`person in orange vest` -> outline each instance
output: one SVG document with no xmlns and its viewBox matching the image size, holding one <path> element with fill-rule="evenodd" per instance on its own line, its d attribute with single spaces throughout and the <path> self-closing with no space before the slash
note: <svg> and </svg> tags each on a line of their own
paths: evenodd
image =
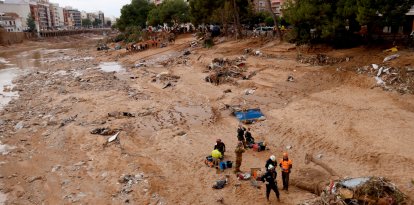
<svg viewBox="0 0 414 205">
<path fill-rule="evenodd" d="M 287 153 L 283 153 L 283 158 L 280 162 L 279 166 L 280 166 L 282 170 L 281 175 L 282 173 L 283 190 L 288 191 L 289 177 L 290 171 L 291 173 L 292 165 L 292 161 L 288 158 L 288 154 Z"/>
</svg>

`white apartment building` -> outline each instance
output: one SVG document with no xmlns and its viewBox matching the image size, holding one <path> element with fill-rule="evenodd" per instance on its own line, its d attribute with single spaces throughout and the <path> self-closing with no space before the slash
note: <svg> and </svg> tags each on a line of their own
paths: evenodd
<svg viewBox="0 0 414 205">
<path fill-rule="evenodd" d="M 21 23 L 23 28 L 27 28 L 27 17 L 31 14 L 30 10 L 29 1 L 27 0 L 26 1 L 22 0 L 7 0 L 4 2 L 0 1 L 0 12 L 3 13 L 15 13 L 18 15 Z M 8 2 L 13 2 L 11 3 L 6 3 Z"/>
<path fill-rule="evenodd" d="M 6 31 L 11 32 L 22 32 L 24 28 L 23 28 L 21 19 L 20 18 L 16 13 L 0 13 L 0 26 L 4 28 Z"/>
</svg>

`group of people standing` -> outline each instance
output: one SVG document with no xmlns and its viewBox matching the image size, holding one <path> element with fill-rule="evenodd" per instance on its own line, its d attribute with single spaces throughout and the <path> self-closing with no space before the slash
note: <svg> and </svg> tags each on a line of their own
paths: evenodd
<svg viewBox="0 0 414 205">
<path fill-rule="evenodd" d="M 269 197 L 272 189 L 275 193 L 278 200 L 279 201 L 280 200 L 279 196 L 280 196 L 277 185 L 277 174 L 276 170 L 277 164 L 276 158 L 273 154 L 266 162 L 265 167 L 267 172 L 263 175 L 262 180 L 266 185 L 266 197 L 269 201 Z M 289 177 L 292 167 L 292 162 L 288 157 L 288 156 L 287 152 L 283 153 L 283 158 L 279 161 L 279 165 L 281 169 L 283 188 L 287 193 L 288 191 L 289 181 Z"/>
<path fill-rule="evenodd" d="M 270 192 L 273 190 L 275 193 L 279 202 L 280 200 L 280 194 L 278 190 L 277 181 L 277 176 L 276 167 L 279 166 L 281 170 L 281 173 L 283 185 L 283 190 L 288 191 L 289 181 L 289 177 L 292 167 L 292 161 L 288 157 L 288 153 L 284 152 L 282 159 L 277 163 L 276 158 L 273 154 L 266 162 L 265 167 L 266 173 L 260 178 L 266 185 L 266 197 L 269 201 Z M 236 149 L 235 148 L 236 159 L 234 172 L 237 173 L 241 172 L 240 168 L 242 161 L 242 155 L 251 145 L 255 143 L 252 135 L 250 131 L 250 128 L 246 128 L 239 124 L 237 131 L 237 137 L 238 141 Z M 212 154 L 213 159 L 216 166 L 224 156 L 226 149 L 225 144 L 220 140 L 222 139 L 217 139 Z"/>
</svg>

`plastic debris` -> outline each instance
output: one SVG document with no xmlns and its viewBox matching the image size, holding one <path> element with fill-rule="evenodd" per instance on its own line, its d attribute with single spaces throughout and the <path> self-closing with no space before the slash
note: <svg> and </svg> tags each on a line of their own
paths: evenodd
<svg viewBox="0 0 414 205">
<path fill-rule="evenodd" d="M 377 74 L 377 78 L 378 77 L 382 74 L 384 67 L 381 67 L 378 72 Z"/>
<path fill-rule="evenodd" d="M 213 186 L 212 187 L 212 188 L 217 189 L 221 189 L 225 187 L 225 185 L 229 184 L 228 183 L 228 179 L 226 176 L 226 179 L 221 180 L 217 180 Z"/>
<path fill-rule="evenodd" d="M 401 56 L 398 54 L 394 54 L 389 56 L 388 56 L 384 58 L 383 62 L 386 62 L 397 58 Z"/>
<path fill-rule="evenodd" d="M 120 132 L 117 132 L 117 133 L 109 138 L 108 137 L 108 142 L 112 142 L 112 141 L 116 140 Z"/>
<path fill-rule="evenodd" d="M 377 76 L 378 77 L 375 77 L 376 80 L 378 85 L 385 85 L 385 83 L 381 78 Z"/>
<path fill-rule="evenodd" d="M 250 89 L 246 89 L 244 92 L 245 95 L 251 95 L 252 94 L 257 90 L 254 88 Z"/>
</svg>

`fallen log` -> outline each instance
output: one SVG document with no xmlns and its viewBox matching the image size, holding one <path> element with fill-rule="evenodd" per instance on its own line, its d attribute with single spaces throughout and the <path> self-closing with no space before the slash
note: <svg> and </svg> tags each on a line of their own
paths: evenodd
<svg viewBox="0 0 414 205">
<path fill-rule="evenodd" d="M 311 156 L 313 155 L 307 154 L 305 156 L 305 164 L 310 164 L 308 163 L 312 162 L 317 165 L 321 167 L 325 170 L 332 176 L 342 177 L 339 174 L 327 165 L 324 163 L 313 158 L 315 157 Z"/>
</svg>

